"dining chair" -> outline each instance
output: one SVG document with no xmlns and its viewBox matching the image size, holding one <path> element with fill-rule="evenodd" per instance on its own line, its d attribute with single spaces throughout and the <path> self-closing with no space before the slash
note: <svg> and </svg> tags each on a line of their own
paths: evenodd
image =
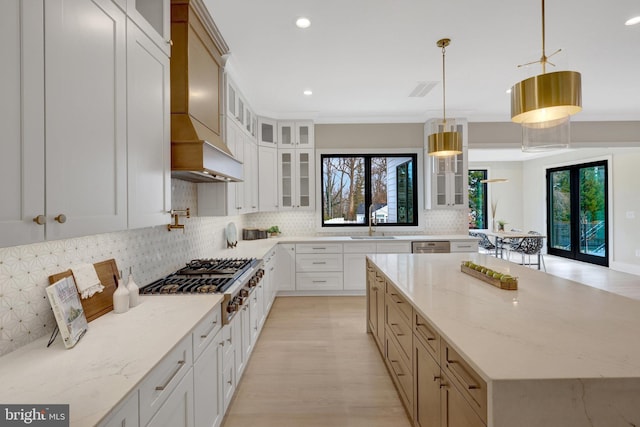
<svg viewBox="0 0 640 427">
<path fill-rule="evenodd" d="M 492 253 L 495 249 L 495 245 L 491 242 L 486 234 L 478 232 L 475 232 L 469 231 L 469 235 L 472 237 L 477 237 L 479 238 L 478 245 L 479 248 L 485 249 L 485 253 Z"/>
<path fill-rule="evenodd" d="M 542 253 L 543 241 L 544 237 L 535 237 L 541 234 L 533 230 L 528 232 L 533 237 L 528 237 L 522 238 L 518 244 L 511 251 L 521 254 L 522 258 L 521 265 L 537 265 L 540 270 L 541 264 L 546 273 L 546 266 L 544 263 L 544 258 Z M 536 255 L 538 258 L 538 263 L 531 263 L 531 255 Z M 528 256 L 528 262 L 525 264 L 525 256 Z"/>
</svg>

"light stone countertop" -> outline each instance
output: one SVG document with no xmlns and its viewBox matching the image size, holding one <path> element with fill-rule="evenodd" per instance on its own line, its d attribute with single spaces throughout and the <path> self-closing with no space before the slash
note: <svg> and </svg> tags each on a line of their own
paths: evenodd
<svg viewBox="0 0 640 427">
<path fill-rule="evenodd" d="M 370 255 L 369 257 L 414 305 L 437 329 L 444 338 L 456 347 L 485 380 L 629 378 L 640 379 L 640 302 L 486 255 L 465 253 L 461 254 L 404 254 Z M 519 278 L 518 291 L 502 290 L 461 272 L 460 263 L 464 260 L 472 260 L 476 263 Z"/>
<path fill-rule="evenodd" d="M 4 404 L 70 404 L 71 426 L 91 426 L 96 424 L 118 405 L 163 358 L 222 300 L 222 295 L 189 295 L 157 296 L 141 296 L 141 304 L 122 314 L 108 313 L 91 322 L 85 336 L 71 349 L 66 350 L 59 335 L 50 348 L 46 347 L 49 337 L 43 337 L 0 358 L 0 401 Z"/>
</svg>

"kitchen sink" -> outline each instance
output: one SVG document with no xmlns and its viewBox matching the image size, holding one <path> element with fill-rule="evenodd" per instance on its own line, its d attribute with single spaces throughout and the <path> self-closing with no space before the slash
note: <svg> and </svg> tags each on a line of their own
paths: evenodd
<svg viewBox="0 0 640 427">
<path fill-rule="evenodd" d="M 357 240 L 387 240 L 394 239 L 397 237 L 393 236 L 352 236 L 349 238 Z"/>
</svg>

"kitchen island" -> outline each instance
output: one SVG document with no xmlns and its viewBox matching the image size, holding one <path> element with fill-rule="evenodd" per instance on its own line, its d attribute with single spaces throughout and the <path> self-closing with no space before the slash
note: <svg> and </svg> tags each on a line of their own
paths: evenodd
<svg viewBox="0 0 640 427">
<path fill-rule="evenodd" d="M 640 426 L 640 342 L 637 338 L 640 327 L 640 302 L 481 254 L 378 254 L 368 256 L 368 266 L 386 286 L 386 314 L 375 328 L 384 339 L 380 345 L 391 374 L 404 398 L 409 414 L 425 413 L 424 394 L 413 391 L 420 390 L 418 355 L 423 341 L 426 348 L 438 342 L 439 346 L 432 354 L 433 362 L 442 369 L 442 376 L 435 374 L 429 382 L 439 381 L 441 390 L 453 385 L 462 385 L 461 396 L 470 404 L 480 423 L 493 427 L 532 426 Z M 513 291 L 499 289 L 460 271 L 460 265 L 465 259 L 497 271 L 518 277 L 518 289 Z M 408 335 L 400 331 L 404 323 L 393 318 L 404 302 L 413 318 L 413 335 L 410 325 L 408 345 L 401 342 Z M 368 330 L 372 333 L 372 312 L 378 309 L 371 302 L 373 291 L 368 286 Z M 421 321 L 433 334 L 420 334 Z M 411 345 L 410 351 L 396 356 L 395 351 Z M 450 420 L 443 420 L 442 425 L 457 425 Z M 413 388 L 405 382 L 413 375 Z M 450 416 L 444 409 L 441 417 Z M 461 359 L 454 362 L 452 354 Z M 404 368 L 410 373 L 398 373 Z"/>
</svg>

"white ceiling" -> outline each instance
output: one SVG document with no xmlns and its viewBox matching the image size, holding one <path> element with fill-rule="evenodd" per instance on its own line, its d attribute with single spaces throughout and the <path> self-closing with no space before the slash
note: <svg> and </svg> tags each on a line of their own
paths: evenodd
<svg viewBox="0 0 640 427">
<path fill-rule="evenodd" d="M 229 65 L 245 97 L 257 113 L 278 118 L 312 118 L 318 123 L 419 122 L 442 115 L 442 55 L 435 41 L 445 37 L 453 39 L 446 52 L 446 104 L 448 117 L 464 117 L 473 122 L 510 120 L 510 97 L 505 91 L 516 82 L 542 72 L 538 64 L 518 69 L 516 65 L 539 59 L 541 55 L 541 0 L 481 0 L 203 0 L 231 49 Z M 583 111 L 572 120 L 640 120 L 640 25 L 624 26 L 626 19 L 640 14 L 640 0 L 546 0 L 546 49 L 548 55 L 561 47 L 562 51 L 551 59 L 558 67 L 546 70 L 574 70 L 582 73 Z M 438 83 L 424 98 L 409 98 L 409 94 L 420 81 Z M 298 16 L 310 17 L 312 24 L 306 31 L 293 25 Z M 311 97 L 302 94 L 305 89 L 314 90 Z"/>
</svg>

